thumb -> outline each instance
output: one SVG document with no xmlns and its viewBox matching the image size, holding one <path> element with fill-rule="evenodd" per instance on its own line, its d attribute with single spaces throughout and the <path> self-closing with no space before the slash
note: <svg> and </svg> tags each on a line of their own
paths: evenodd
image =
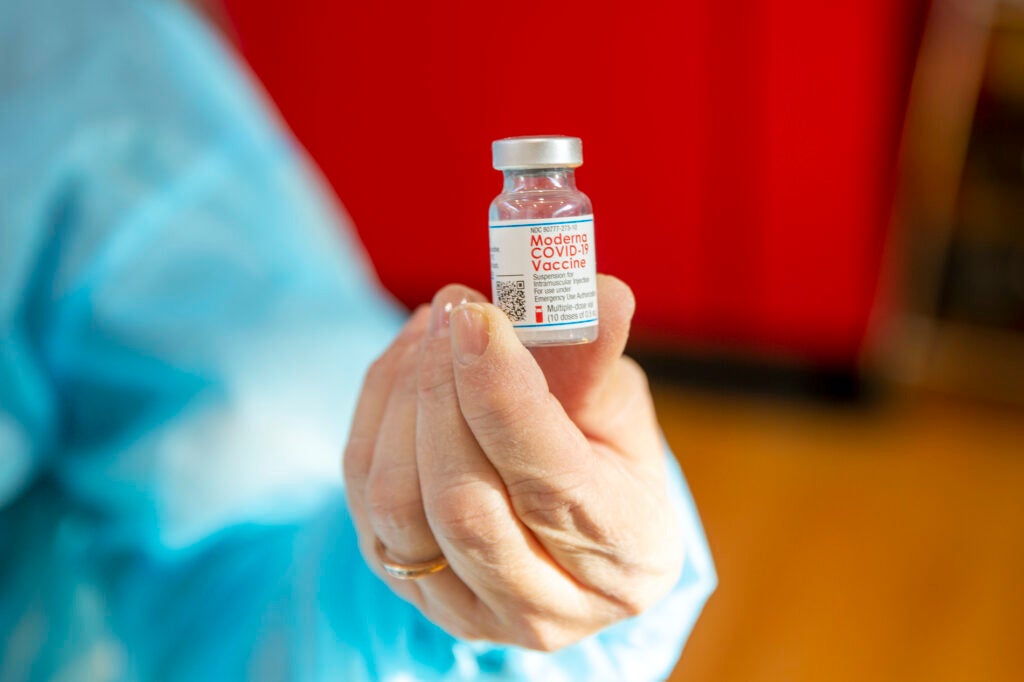
<svg viewBox="0 0 1024 682">
<path fill-rule="evenodd" d="M 599 335 L 594 342 L 580 346 L 560 346 L 533 348 L 532 352 L 547 380 L 549 389 L 562 405 L 570 417 L 576 420 L 597 400 L 600 390 L 608 380 L 624 350 L 629 334 L 630 324 L 635 308 L 635 299 L 628 285 L 617 278 L 606 275 L 598 275 Z"/>
</svg>

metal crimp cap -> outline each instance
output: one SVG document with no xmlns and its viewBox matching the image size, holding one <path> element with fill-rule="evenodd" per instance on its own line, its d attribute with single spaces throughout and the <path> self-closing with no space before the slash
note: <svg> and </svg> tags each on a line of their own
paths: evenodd
<svg viewBox="0 0 1024 682">
<path fill-rule="evenodd" d="M 549 136 L 529 136 L 504 138 L 492 142 L 493 167 L 498 170 L 515 170 L 543 168 L 574 168 L 583 164 L 581 138 L 551 135 Z"/>
</svg>

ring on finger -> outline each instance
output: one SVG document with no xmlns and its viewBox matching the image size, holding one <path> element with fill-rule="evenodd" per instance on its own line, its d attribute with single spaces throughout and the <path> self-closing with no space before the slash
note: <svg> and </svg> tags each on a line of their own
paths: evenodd
<svg viewBox="0 0 1024 682">
<path fill-rule="evenodd" d="M 379 538 L 375 538 L 375 550 L 379 564 L 389 576 L 401 580 L 417 580 L 441 571 L 448 567 L 448 560 L 442 555 L 429 561 L 407 564 L 395 562 L 388 557 L 387 549 Z"/>
</svg>

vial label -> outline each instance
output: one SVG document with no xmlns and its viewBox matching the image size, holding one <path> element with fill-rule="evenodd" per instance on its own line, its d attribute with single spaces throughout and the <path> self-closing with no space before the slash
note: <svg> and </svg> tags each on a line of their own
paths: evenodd
<svg viewBox="0 0 1024 682">
<path fill-rule="evenodd" d="M 489 221 L 492 293 L 494 303 L 506 313 L 517 329 L 536 328 L 573 329 L 597 325 L 596 267 L 593 246 L 593 215 L 566 218 Z"/>
</svg>

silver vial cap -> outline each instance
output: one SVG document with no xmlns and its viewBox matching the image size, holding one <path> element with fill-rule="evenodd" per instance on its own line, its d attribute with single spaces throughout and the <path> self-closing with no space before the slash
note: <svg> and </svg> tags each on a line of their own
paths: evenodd
<svg viewBox="0 0 1024 682">
<path fill-rule="evenodd" d="M 581 138 L 552 135 L 548 136 L 531 136 L 504 138 L 492 142 L 492 151 L 493 167 L 498 170 L 515 170 L 545 168 L 574 168 L 582 165 L 582 143 Z"/>
</svg>

